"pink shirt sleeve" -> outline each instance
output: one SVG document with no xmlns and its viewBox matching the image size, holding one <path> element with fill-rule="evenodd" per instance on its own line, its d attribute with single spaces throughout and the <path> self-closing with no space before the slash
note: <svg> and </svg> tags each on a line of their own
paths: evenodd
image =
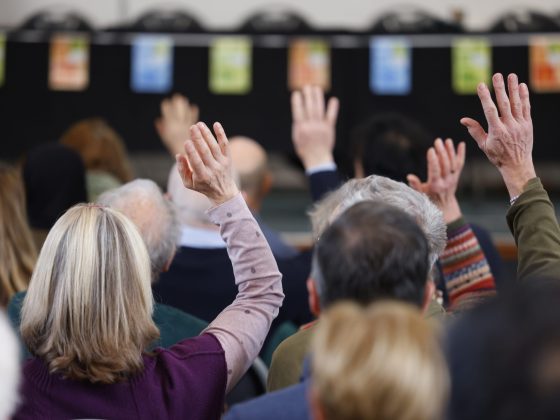
<svg viewBox="0 0 560 420">
<path fill-rule="evenodd" d="M 234 302 L 222 311 L 204 332 L 212 334 L 218 339 L 224 351 L 227 365 L 227 391 L 231 390 L 250 366 L 260 351 L 273 319 L 277 316 L 284 297 L 281 281 L 282 277 L 265 237 L 240 194 L 230 200 L 208 211 L 208 215 L 214 223 L 220 225 L 220 234 L 226 243 L 229 256 L 232 262 L 238 293 Z"/>
</svg>

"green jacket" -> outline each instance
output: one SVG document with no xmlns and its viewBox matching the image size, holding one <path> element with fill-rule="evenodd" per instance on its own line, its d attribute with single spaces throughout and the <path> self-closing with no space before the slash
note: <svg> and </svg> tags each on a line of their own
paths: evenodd
<svg viewBox="0 0 560 420">
<path fill-rule="evenodd" d="M 155 303 L 154 307 L 153 320 L 160 331 L 160 337 L 148 350 L 158 347 L 162 347 L 167 348 L 186 338 L 197 336 L 209 325 L 206 322 L 173 307 L 163 304 Z M 7 310 L 9 319 L 12 325 L 17 332 L 20 340 L 23 361 L 31 356 L 28 350 L 19 337 L 20 313 L 23 301 L 27 292 L 18 292 L 9 302 Z"/>
</svg>

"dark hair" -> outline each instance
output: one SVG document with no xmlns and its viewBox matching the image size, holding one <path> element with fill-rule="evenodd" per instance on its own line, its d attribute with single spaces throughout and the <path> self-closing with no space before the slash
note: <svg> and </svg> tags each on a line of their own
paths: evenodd
<svg viewBox="0 0 560 420">
<path fill-rule="evenodd" d="M 447 352 L 452 381 L 452 393 L 449 418 L 453 420 L 491 419 L 495 420 L 560 419 L 560 285 L 558 280 L 533 279 L 508 291 L 474 309 L 455 322 L 449 332 L 447 339 Z"/>
<path fill-rule="evenodd" d="M 433 140 L 427 131 L 416 122 L 402 115 L 394 113 L 387 113 L 372 117 L 357 127 L 354 131 L 352 137 L 352 150 L 353 160 L 361 163 L 365 176 L 374 175 L 381 175 L 402 182 L 406 182 L 406 176 L 411 173 L 418 175 L 423 179 L 426 175 L 426 152 Z"/>
<path fill-rule="evenodd" d="M 429 249 L 426 238 L 417 223 L 408 215 L 398 208 L 377 201 L 366 201 L 354 205 L 345 211 L 322 235 L 316 247 L 316 264 L 320 274 L 318 279 L 322 305 L 326 306 L 337 301 L 347 299 L 364 305 L 379 299 L 393 299 L 405 301 L 418 306 L 422 306 L 425 287 L 429 272 Z"/>
</svg>

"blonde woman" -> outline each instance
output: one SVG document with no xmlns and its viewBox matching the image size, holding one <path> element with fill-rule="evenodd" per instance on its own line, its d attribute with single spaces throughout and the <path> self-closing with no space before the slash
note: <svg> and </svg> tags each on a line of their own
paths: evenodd
<svg viewBox="0 0 560 420">
<path fill-rule="evenodd" d="M 424 319 L 420 311 L 408 304 L 387 301 L 376 303 L 365 310 L 353 304 L 345 303 L 335 306 L 322 318 L 312 342 L 312 380 L 309 395 L 314 420 L 435 420 L 442 419 L 448 393 L 449 381 L 446 364 L 432 325 Z"/>
<path fill-rule="evenodd" d="M 273 319 L 277 314 L 283 298 L 280 274 L 268 245 L 232 179 L 228 140 L 220 124 L 213 126 L 218 140 L 202 122 L 191 128 L 191 139 L 185 143 L 186 155 L 176 157 L 184 185 L 205 194 L 216 206 L 209 211 L 210 218 L 219 225 L 231 259 L 239 292 L 235 301 L 222 312 L 199 337 L 184 340 L 168 349 L 157 349 L 149 355 L 143 351 L 159 334 L 152 320 L 153 299 L 151 292 L 150 261 L 142 239 L 133 224 L 118 212 L 104 207 L 83 205 L 72 208 L 53 227 L 42 250 L 23 306 L 21 326 L 22 338 L 35 356 L 24 367 L 23 402 L 15 418 L 167 418 L 218 419 L 222 413 L 225 393 L 231 389 L 256 357 Z"/>
<path fill-rule="evenodd" d="M 27 220 L 27 216 L 23 183 L 19 171 L 8 165 L 0 163 L 0 307 L 5 308 L 13 295 L 18 292 L 27 289 L 37 256 L 34 241 Z"/>
</svg>

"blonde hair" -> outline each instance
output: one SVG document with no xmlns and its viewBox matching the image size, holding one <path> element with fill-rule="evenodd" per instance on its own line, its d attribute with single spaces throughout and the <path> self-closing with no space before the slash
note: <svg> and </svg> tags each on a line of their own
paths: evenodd
<svg viewBox="0 0 560 420">
<path fill-rule="evenodd" d="M 383 420 L 436 420 L 442 418 L 448 393 L 449 381 L 446 365 L 432 324 L 424 320 L 419 310 L 407 304 L 389 301 L 376 303 L 365 309 L 349 303 L 336 305 L 322 316 L 312 342 L 312 390 L 326 418 L 332 420 L 360 419 Z"/>
<path fill-rule="evenodd" d="M 27 220 L 27 214 L 25 202 L 25 193 L 20 173 L 14 168 L 0 163 L 0 287 L 0 307 L 6 307 L 12 296 L 17 292 L 25 290 L 28 286 L 37 257 L 36 249 Z"/>
<path fill-rule="evenodd" d="M 152 319 L 153 305 L 149 257 L 143 241 L 133 223 L 117 211 L 93 205 L 78 205 L 67 211 L 57 222 L 51 230 L 40 253 L 22 309 L 21 334 L 24 341 L 33 354 L 44 359 L 50 370 L 70 379 L 87 380 L 91 382 L 112 383 L 125 380 L 143 369 L 142 352 L 160 334 Z"/>
<path fill-rule="evenodd" d="M 123 183 L 131 181 L 133 177 L 130 163 L 127 156 L 126 148 L 122 139 L 115 130 L 111 127 L 101 118 L 90 118 L 79 121 L 71 126 L 62 136 L 60 142 L 78 152 L 82 159 L 87 170 L 98 170 L 106 172 L 114 176 Z"/>
</svg>

